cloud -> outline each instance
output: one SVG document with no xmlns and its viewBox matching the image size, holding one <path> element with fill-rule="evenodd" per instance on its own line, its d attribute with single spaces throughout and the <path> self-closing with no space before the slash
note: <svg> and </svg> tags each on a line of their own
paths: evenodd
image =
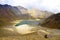
<svg viewBox="0 0 60 40">
<path fill-rule="evenodd" d="M 42 1 L 41 6 L 47 8 L 46 10 L 52 11 L 53 12 L 59 12 L 60 8 L 60 0 L 43 0 L 43 3 Z M 59 11 L 57 11 L 57 10 L 58 10 Z"/>
<path fill-rule="evenodd" d="M 53 12 L 57 13 L 55 12 L 60 12 L 60 0 L 39 0 L 41 1 L 38 0 L 34 2 L 31 4 L 27 6 L 30 6 L 32 8 L 39 8 L 37 9 L 45 10 Z"/>
<path fill-rule="evenodd" d="M 47 10 L 53 12 L 59 12 L 60 10 L 60 0 L 0 0 L 0 4 L 6 4 L 6 3 L 14 6 L 18 5 L 22 6 L 26 8 L 37 8 L 43 10 Z"/>
</svg>

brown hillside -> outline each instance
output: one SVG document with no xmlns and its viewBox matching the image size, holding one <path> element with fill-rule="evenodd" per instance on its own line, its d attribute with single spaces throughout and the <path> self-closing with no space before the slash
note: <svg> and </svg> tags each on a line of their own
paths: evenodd
<svg viewBox="0 0 60 40">
<path fill-rule="evenodd" d="M 60 29 L 60 13 L 56 13 L 58 14 L 55 14 L 46 19 L 44 23 L 43 22 L 42 26 L 55 29 Z"/>
<path fill-rule="evenodd" d="M 18 7 L 10 6 L 12 5 L 6 5 L 8 4 L 2 5 L 0 3 L 0 26 L 10 25 L 14 24 L 11 22 L 22 19 L 24 18 L 22 13 L 20 10 L 22 10 L 22 9 L 19 10 Z M 23 7 L 23 9 L 24 9 L 24 8 Z M 25 15 L 24 14 L 24 16 L 25 16 Z"/>
</svg>

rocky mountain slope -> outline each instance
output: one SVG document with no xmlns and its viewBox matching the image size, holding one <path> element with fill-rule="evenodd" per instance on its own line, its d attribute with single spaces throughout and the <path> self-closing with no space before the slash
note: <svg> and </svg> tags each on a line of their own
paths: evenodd
<svg viewBox="0 0 60 40">
<path fill-rule="evenodd" d="M 46 18 L 51 15 L 53 14 L 53 13 L 45 11 L 37 10 L 36 9 L 32 10 L 33 9 L 30 10 L 20 6 L 16 6 L 6 5 L 8 4 L 2 5 L 0 3 L 0 26 L 11 25 L 15 24 L 14 23 L 13 21 L 20 20 L 22 19 L 23 20 L 28 19 L 26 20 L 31 19 L 35 19 L 33 18 L 37 19 Z M 18 21 L 18 22 L 19 22 L 20 21 Z"/>
<path fill-rule="evenodd" d="M 54 29 L 60 29 L 60 13 L 58 13 L 53 15 L 52 15 L 46 19 L 42 25 L 44 27 L 46 27 Z"/>
<path fill-rule="evenodd" d="M 18 20 L 25 18 L 23 17 L 24 15 L 22 13 L 18 8 L 18 7 L 11 6 L 6 4 L 5 5 L 1 5 L 0 3 L 0 26 L 5 25 L 14 24 L 10 22 Z M 21 9 L 22 11 L 22 8 Z M 23 9 L 24 9 L 24 8 L 23 7 Z"/>
</svg>

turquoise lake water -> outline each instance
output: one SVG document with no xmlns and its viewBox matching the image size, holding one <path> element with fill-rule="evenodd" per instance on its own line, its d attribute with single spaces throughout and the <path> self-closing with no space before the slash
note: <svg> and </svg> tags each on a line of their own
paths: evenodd
<svg viewBox="0 0 60 40">
<path fill-rule="evenodd" d="M 34 21 L 28 20 L 25 20 L 21 21 L 14 26 L 19 26 L 24 24 L 33 25 L 38 25 L 39 21 L 33 20 Z"/>
</svg>

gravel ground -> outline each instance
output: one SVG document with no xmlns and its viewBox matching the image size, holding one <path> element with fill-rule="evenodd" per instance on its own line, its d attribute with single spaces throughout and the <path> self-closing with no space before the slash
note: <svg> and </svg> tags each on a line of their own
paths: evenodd
<svg viewBox="0 0 60 40">
<path fill-rule="evenodd" d="M 24 35 L 19 34 L 17 33 L 13 30 L 11 29 L 13 28 L 8 28 L 11 30 L 1 29 L 0 27 L 0 40 L 60 40 L 60 36 L 59 35 L 47 36 L 45 35 L 49 35 L 43 32 L 45 31 L 41 32 L 43 31 L 39 31 L 32 33 Z M 52 34 L 52 33 L 51 32 L 51 34 Z"/>
</svg>

